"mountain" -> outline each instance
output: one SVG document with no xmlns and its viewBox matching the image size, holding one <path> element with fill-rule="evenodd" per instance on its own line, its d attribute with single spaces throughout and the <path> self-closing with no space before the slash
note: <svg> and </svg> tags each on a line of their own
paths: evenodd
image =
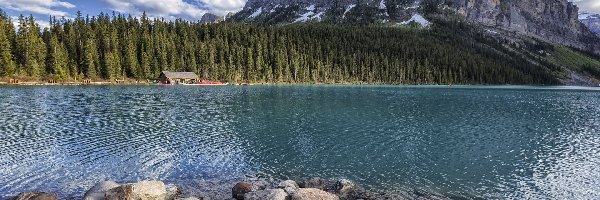
<svg viewBox="0 0 600 200">
<path fill-rule="evenodd" d="M 235 19 L 239 21 L 275 24 L 286 23 L 292 23 L 312 21 L 342 21 L 368 23 L 379 22 L 392 22 L 399 23 L 411 19 L 413 15 L 417 13 L 420 1 L 416 0 L 248 0 L 243 10 L 236 15 Z"/>
<path fill-rule="evenodd" d="M 223 16 L 219 16 L 211 13 L 207 13 L 205 14 L 204 14 L 200 21 L 202 23 L 217 23 L 221 22 L 225 20 L 225 17 Z"/>
<path fill-rule="evenodd" d="M 521 0 L 511 1 L 489 0 L 355 0 L 248 0 L 243 10 L 231 18 L 235 21 L 272 24 L 281 24 L 313 21 L 363 23 L 406 24 L 410 22 L 416 22 L 422 25 L 430 25 L 424 17 L 427 13 L 430 17 L 451 18 L 447 16 L 460 16 L 475 25 L 497 32 L 505 33 L 504 36 L 511 36 L 515 33 L 552 43 L 556 43 L 600 54 L 600 38 L 579 21 L 578 12 L 578 7 L 566 0 Z"/>
<path fill-rule="evenodd" d="M 579 16 L 580 21 L 586 26 L 593 32 L 595 32 L 599 37 L 600 35 L 600 14 L 594 14 L 586 12 L 581 12 Z"/>
</svg>

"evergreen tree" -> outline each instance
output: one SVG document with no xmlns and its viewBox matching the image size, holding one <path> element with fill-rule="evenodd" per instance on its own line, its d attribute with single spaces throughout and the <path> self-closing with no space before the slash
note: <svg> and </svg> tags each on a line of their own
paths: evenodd
<svg viewBox="0 0 600 200">
<path fill-rule="evenodd" d="M 11 42 L 9 38 L 14 34 L 14 29 L 10 29 L 13 25 L 10 18 L 8 18 L 6 14 L 0 10 L 0 76 L 13 76 L 16 67 L 15 64 L 12 53 L 12 46 Z"/>
</svg>

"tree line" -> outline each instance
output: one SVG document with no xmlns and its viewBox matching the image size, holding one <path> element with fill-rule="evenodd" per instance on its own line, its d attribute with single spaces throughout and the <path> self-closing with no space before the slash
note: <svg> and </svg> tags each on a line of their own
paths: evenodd
<svg viewBox="0 0 600 200">
<path fill-rule="evenodd" d="M 429 28 L 421 28 L 414 24 L 407 27 L 376 25 L 364 25 L 312 23 L 272 26 L 253 24 L 230 23 L 206 24 L 178 19 L 173 21 L 157 18 L 151 19 L 144 14 L 140 18 L 119 14 L 101 14 L 97 16 L 83 16 L 78 12 L 74 19 L 51 17 L 49 27 L 41 29 L 33 17 L 18 16 L 16 25 L 3 11 L 0 15 L 0 77 L 25 77 L 41 80 L 67 81 L 88 79 L 97 80 L 134 79 L 143 80 L 157 78 L 161 71 L 188 71 L 195 72 L 205 79 L 235 82 L 296 83 L 309 83 L 313 82 L 334 83 L 366 82 L 371 83 L 426 84 L 558 84 L 550 68 L 533 63 L 503 47 L 500 43 L 470 31 L 468 26 L 460 23 L 440 22 Z"/>
</svg>

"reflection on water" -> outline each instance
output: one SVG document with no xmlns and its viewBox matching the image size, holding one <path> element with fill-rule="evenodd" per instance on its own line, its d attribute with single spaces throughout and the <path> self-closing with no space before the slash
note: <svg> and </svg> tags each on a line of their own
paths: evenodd
<svg viewBox="0 0 600 200">
<path fill-rule="evenodd" d="M 600 120 L 600 92 L 583 88 L 577 90 L 528 88 L 440 87 L 379 87 L 319 86 L 224 87 L 216 88 L 192 87 L 4 87 L 0 90 L 0 197 L 26 191 L 40 190 L 60 193 L 62 197 L 78 197 L 99 180 L 113 180 L 129 182 L 145 179 L 156 179 L 194 189 L 202 182 L 217 181 L 226 185 L 242 179 L 296 179 L 316 176 L 328 178 L 349 178 L 374 191 L 397 192 L 411 198 L 419 190 L 457 197 L 560 199 L 600 199 Z"/>
</svg>

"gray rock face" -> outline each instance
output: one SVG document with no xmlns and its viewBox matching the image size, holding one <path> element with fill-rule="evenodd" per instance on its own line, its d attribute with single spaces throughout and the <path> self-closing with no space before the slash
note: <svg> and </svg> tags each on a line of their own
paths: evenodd
<svg viewBox="0 0 600 200">
<path fill-rule="evenodd" d="M 475 24 L 505 30 L 540 39 L 549 42 L 571 46 L 581 49 L 600 53 L 600 38 L 580 22 L 578 18 L 578 7 L 567 0 L 516 0 L 512 1 L 504 0 L 443 0 L 438 7 L 465 17 L 469 21 Z M 268 24 L 289 23 L 312 21 L 343 21 L 367 23 L 374 22 L 383 22 L 394 23 L 405 22 L 417 13 L 421 0 L 248 0 L 245 8 L 230 19 L 237 21 L 268 23 Z M 590 26 L 595 26 L 598 22 L 590 22 Z"/>
<path fill-rule="evenodd" d="M 223 16 L 219 16 L 211 13 L 207 13 L 203 15 L 200 21 L 202 23 L 217 23 L 221 22 L 225 20 L 225 17 Z"/>
<path fill-rule="evenodd" d="M 586 28 L 578 19 L 578 7 L 566 0 L 522 0 L 512 1 L 490 0 L 448 0 L 445 5 L 474 23 L 482 25 L 516 32 L 554 43 L 556 43 L 588 50 L 599 50 L 600 40 L 597 36 Z"/>
<path fill-rule="evenodd" d="M 313 21 L 344 21 L 365 23 L 380 22 L 384 21 L 391 22 L 399 22 L 407 20 L 418 10 L 415 6 L 419 0 L 248 0 L 244 9 L 231 18 L 234 20 L 268 23 L 289 23 Z"/>
<path fill-rule="evenodd" d="M 593 32 L 597 34 L 600 38 L 600 14 L 593 14 L 583 18 L 580 18 L 580 21 Z"/>
<path fill-rule="evenodd" d="M 244 200 L 285 200 L 288 196 L 288 194 L 282 189 L 268 189 L 266 190 L 262 190 L 248 193 L 244 195 Z"/>
</svg>

